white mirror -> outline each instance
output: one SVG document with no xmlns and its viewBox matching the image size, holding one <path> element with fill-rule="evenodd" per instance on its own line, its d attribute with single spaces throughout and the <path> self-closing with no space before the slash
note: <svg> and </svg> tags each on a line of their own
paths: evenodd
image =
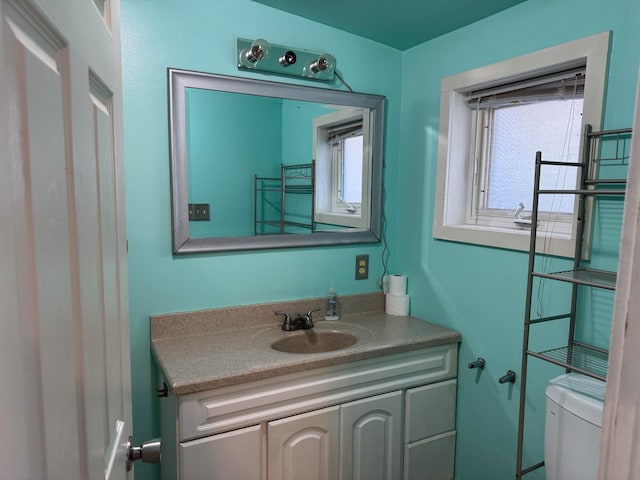
<svg viewBox="0 0 640 480">
<path fill-rule="evenodd" d="M 373 243 L 379 240 L 381 212 L 384 117 L 384 97 L 173 69 L 169 69 L 169 82 L 173 233 L 174 254 L 361 243 Z"/>
</svg>

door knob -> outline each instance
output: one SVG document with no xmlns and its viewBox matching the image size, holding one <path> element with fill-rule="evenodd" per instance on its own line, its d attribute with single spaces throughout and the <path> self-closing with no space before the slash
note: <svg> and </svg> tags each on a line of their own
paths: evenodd
<svg viewBox="0 0 640 480">
<path fill-rule="evenodd" d="M 127 446 L 127 471 L 131 470 L 135 461 L 140 460 L 144 463 L 161 463 L 161 439 L 155 439 L 145 442 L 139 446 L 133 446 L 133 437 L 130 435 Z"/>
</svg>

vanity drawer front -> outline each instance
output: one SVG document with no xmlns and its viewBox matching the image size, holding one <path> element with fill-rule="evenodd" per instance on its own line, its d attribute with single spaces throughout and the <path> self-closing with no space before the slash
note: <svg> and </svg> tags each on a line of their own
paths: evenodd
<svg viewBox="0 0 640 480">
<path fill-rule="evenodd" d="M 454 461 L 456 432 L 452 431 L 440 435 L 416 442 L 405 447 L 404 475 L 404 480 L 452 480 L 454 477 Z"/>
<path fill-rule="evenodd" d="M 456 386 L 456 379 L 445 381 L 407 390 L 405 412 L 406 424 L 405 433 L 406 437 L 405 442 L 409 443 L 456 429 L 455 428 Z"/>
<path fill-rule="evenodd" d="M 179 439 L 183 441 L 232 430 L 304 412 L 397 390 L 428 384 L 455 377 L 457 370 L 457 343 L 384 356 L 284 375 L 253 382 L 208 391 L 179 396 Z"/>
</svg>

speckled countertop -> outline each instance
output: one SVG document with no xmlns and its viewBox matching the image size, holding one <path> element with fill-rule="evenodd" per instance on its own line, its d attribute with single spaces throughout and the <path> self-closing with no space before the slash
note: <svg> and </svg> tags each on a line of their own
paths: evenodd
<svg viewBox="0 0 640 480">
<path fill-rule="evenodd" d="M 411 316 L 403 317 L 386 315 L 380 307 L 385 297 L 377 294 L 366 294 L 343 299 L 343 313 L 339 321 L 316 320 L 314 329 L 283 332 L 273 312 L 281 308 L 292 313 L 312 309 L 321 299 L 284 303 L 151 316 L 151 341 L 153 352 L 172 394 L 180 395 L 252 381 L 279 375 L 417 349 L 459 342 L 461 338 L 459 333 Z M 326 330 L 347 332 L 359 338 L 355 345 L 331 352 L 298 354 L 280 352 L 271 348 L 271 344 L 281 338 L 293 335 L 309 335 Z M 322 319 L 324 311 L 315 313 L 313 318 Z M 361 313 L 351 313 L 361 307 Z"/>
</svg>

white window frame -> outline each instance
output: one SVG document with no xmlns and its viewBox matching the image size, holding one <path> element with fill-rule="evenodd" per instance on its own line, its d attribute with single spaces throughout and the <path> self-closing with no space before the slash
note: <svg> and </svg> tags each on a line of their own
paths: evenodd
<svg viewBox="0 0 640 480">
<path fill-rule="evenodd" d="M 326 224 L 365 230 L 369 229 L 370 215 L 371 180 L 371 168 L 372 160 L 370 144 L 370 115 L 362 110 L 345 109 L 318 117 L 313 120 L 313 156 L 316 167 L 316 175 L 314 217 L 314 222 Z M 352 211 L 351 205 L 344 202 L 336 201 L 339 197 L 339 174 L 338 170 L 341 162 L 337 154 L 337 148 L 325 141 L 327 131 L 332 127 L 350 122 L 362 119 L 363 127 L 363 140 L 362 201 L 359 205 L 355 205 L 356 211 Z"/>
<path fill-rule="evenodd" d="M 586 68 L 582 125 L 591 124 L 594 130 L 600 130 L 603 109 L 610 35 L 608 31 L 444 78 L 441 84 L 440 128 L 439 135 L 433 238 L 524 251 L 529 249 L 529 230 L 507 225 L 478 225 L 469 221 L 469 212 L 473 201 L 469 178 L 473 173 L 471 138 L 475 131 L 472 127 L 473 111 L 466 103 L 466 92 L 540 76 L 582 66 Z M 575 249 L 575 227 L 569 233 L 556 228 L 547 233 L 542 223 L 539 234 L 551 238 L 550 242 L 537 242 L 538 248 L 554 255 L 573 257 Z M 584 252 L 589 251 L 590 221 L 585 224 Z"/>
</svg>

